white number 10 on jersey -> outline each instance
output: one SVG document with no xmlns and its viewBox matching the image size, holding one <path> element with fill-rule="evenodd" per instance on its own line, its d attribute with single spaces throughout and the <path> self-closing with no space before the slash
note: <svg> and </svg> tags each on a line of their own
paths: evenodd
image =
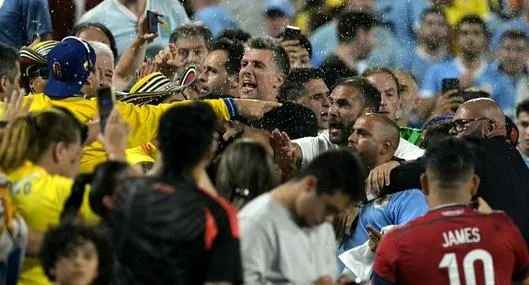
<svg viewBox="0 0 529 285">
<path fill-rule="evenodd" d="M 479 260 L 483 264 L 485 284 L 488 285 L 495 285 L 493 259 L 488 251 L 481 249 L 475 249 L 466 254 L 463 260 L 463 268 L 465 283 L 467 285 L 476 285 L 476 279 L 474 263 Z M 455 253 L 446 253 L 439 264 L 439 268 L 447 268 L 448 270 L 450 285 L 460 285 L 459 267 Z"/>
</svg>

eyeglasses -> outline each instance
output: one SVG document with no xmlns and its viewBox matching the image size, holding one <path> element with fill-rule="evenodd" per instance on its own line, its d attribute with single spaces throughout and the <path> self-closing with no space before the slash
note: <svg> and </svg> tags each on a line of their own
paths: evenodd
<svg viewBox="0 0 529 285">
<path fill-rule="evenodd" d="M 487 118 L 479 118 L 477 119 L 461 119 L 455 120 L 452 122 L 452 126 L 455 130 L 455 131 L 459 133 L 463 131 L 473 122 L 484 120 L 490 120 Z"/>
</svg>

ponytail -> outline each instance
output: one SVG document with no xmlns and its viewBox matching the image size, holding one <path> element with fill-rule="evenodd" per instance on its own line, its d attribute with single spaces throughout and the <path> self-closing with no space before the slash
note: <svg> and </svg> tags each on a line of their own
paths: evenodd
<svg viewBox="0 0 529 285">
<path fill-rule="evenodd" d="M 73 184 L 70 196 L 67 199 L 64 205 L 63 210 L 60 216 L 60 222 L 66 222 L 74 220 L 76 218 L 83 201 L 84 196 L 85 192 L 86 186 L 91 184 L 92 179 L 92 175 L 83 174 L 76 177 Z"/>
<path fill-rule="evenodd" d="M 8 173 L 23 165 L 25 161 L 34 156 L 37 150 L 38 145 L 37 136 L 38 136 L 37 132 L 38 130 L 36 126 L 35 119 L 31 114 L 25 117 L 20 117 L 9 123 L 3 134 L 2 140 L 0 146 L 0 168 L 3 172 Z"/>
</svg>

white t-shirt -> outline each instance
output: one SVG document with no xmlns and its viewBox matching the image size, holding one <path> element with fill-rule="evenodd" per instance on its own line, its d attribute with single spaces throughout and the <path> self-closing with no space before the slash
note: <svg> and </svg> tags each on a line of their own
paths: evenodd
<svg viewBox="0 0 529 285">
<path fill-rule="evenodd" d="M 328 130 L 321 132 L 317 137 L 307 137 L 293 140 L 294 143 L 298 144 L 300 148 L 302 153 L 302 157 L 301 168 L 305 167 L 309 163 L 320 154 L 332 149 L 339 147 L 332 143 L 329 138 L 329 134 Z M 395 153 L 396 157 L 403 159 L 407 161 L 416 159 L 420 157 L 424 154 L 424 150 L 420 148 L 401 138 L 400 137 L 399 145 Z"/>
<path fill-rule="evenodd" d="M 245 284 L 313 284 L 318 278 L 328 275 L 336 281 L 339 275 L 336 259 L 336 241 L 332 225 L 325 223 L 315 227 L 308 228 L 302 227 L 296 223 L 290 211 L 276 201 L 267 193 L 256 198 L 246 205 L 238 214 L 241 233 L 241 249 Z"/>
</svg>

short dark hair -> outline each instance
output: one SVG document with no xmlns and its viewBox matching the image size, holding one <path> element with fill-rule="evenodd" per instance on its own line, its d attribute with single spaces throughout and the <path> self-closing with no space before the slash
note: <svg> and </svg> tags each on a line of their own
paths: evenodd
<svg viewBox="0 0 529 285">
<path fill-rule="evenodd" d="M 249 40 L 248 47 L 251 49 L 268 50 L 272 52 L 272 56 L 274 63 L 281 73 L 285 75 L 285 76 L 289 74 L 290 70 L 290 64 L 289 57 L 284 48 L 280 45 L 278 41 L 268 37 L 260 37 Z"/>
<path fill-rule="evenodd" d="M 341 43 L 346 43 L 356 38 L 357 33 L 359 29 L 369 30 L 378 24 L 377 19 L 373 15 L 363 12 L 345 12 L 339 16 L 337 29 L 338 37 L 338 41 Z"/>
<path fill-rule="evenodd" d="M 10 46 L 0 43 L 0 76 L 6 76 L 12 84 L 13 84 L 17 74 L 17 68 L 16 64 L 18 61 L 18 52 Z"/>
<path fill-rule="evenodd" d="M 460 32 L 459 31 L 462 25 L 467 24 L 477 24 L 481 26 L 483 32 L 488 36 L 488 30 L 486 24 L 482 18 L 480 16 L 476 15 L 469 15 L 465 16 L 457 23 L 456 28 L 456 32 Z"/>
<path fill-rule="evenodd" d="M 223 30 L 223 32 L 219 35 L 217 39 L 226 38 L 232 40 L 237 40 L 243 43 L 247 42 L 251 39 L 251 35 L 247 32 L 241 29 L 233 28 L 228 28 Z"/>
<path fill-rule="evenodd" d="M 191 104 L 182 106 L 177 106 L 170 109 L 161 117 L 160 121 L 158 137 L 159 147 L 162 154 L 164 169 L 163 176 L 170 179 L 185 176 L 186 172 L 190 171 L 204 156 L 208 150 L 214 138 L 213 135 L 216 129 L 218 122 L 216 115 L 211 107 L 204 103 L 196 102 Z"/>
<path fill-rule="evenodd" d="M 451 136 L 441 139 L 436 143 L 432 144 L 427 148 L 425 156 L 426 162 L 426 171 L 432 173 L 433 177 L 429 179 L 434 179 L 439 182 L 440 187 L 447 189 L 453 189 L 456 184 L 465 181 L 474 173 L 475 165 L 475 156 L 467 142 L 464 139 Z"/>
<path fill-rule="evenodd" d="M 238 41 L 234 41 L 224 38 L 214 41 L 211 47 L 210 52 L 217 50 L 221 50 L 227 52 L 227 60 L 225 66 L 227 73 L 231 75 L 238 74 L 241 68 L 241 63 L 244 53 L 244 46 Z"/>
<path fill-rule="evenodd" d="M 517 40 L 523 40 L 527 43 L 529 43 L 529 38 L 527 34 L 523 30 L 517 29 L 511 29 L 506 31 L 501 35 L 500 42 L 502 42 L 506 39 Z"/>
<path fill-rule="evenodd" d="M 440 8 L 438 7 L 432 7 L 425 9 L 421 14 L 421 22 L 425 22 L 424 21 L 427 15 L 433 14 L 441 16 L 445 19 L 446 22 L 447 18 L 445 12 Z"/>
<path fill-rule="evenodd" d="M 398 79 L 390 68 L 384 67 L 378 67 L 374 66 L 376 67 L 372 67 L 365 69 L 361 76 L 366 78 L 370 76 L 375 74 L 384 73 L 388 75 L 393 79 L 396 84 L 397 90 L 397 95 L 401 96 L 400 95 L 400 90 L 401 92 L 402 88 Z"/>
<path fill-rule="evenodd" d="M 192 23 L 187 23 L 178 27 L 171 33 L 170 38 L 170 43 L 175 43 L 179 39 L 184 38 L 197 37 L 201 37 L 205 42 L 206 46 L 209 50 L 213 37 L 211 31 L 203 24 L 199 22 L 190 22 Z"/>
<path fill-rule="evenodd" d="M 529 99 L 525 99 L 517 105 L 516 110 L 516 117 L 517 117 L 523 112 L 529 113 Z"/>
<path fill-rule="evenodd" d="M 88 241 L 93 242 L 96 248 L 98 255 L 98 277 L 93 284 L 109 284 L 111 279 L 112 273 L 113 256 L 111 248 L 109 234 L 101 227 L 94 227 L 83 224 L 78 222 L 64 223 L 55 228 L 51 228 L 46 232 L 39 254 L 39 258 L 44 271 L 50 281 L 54 281 L 55 277 L 51 272 L 58 260 L 69 255 L 73 249 Z"/>
<path fill-rule="evenodd" d="M 74 26 L 71 31 L 70 34 L 77 37 L 84 30 L 88 28 L 92 28 L 101 30 L 107 37 L 109 39 L 110 47 L 111 50 L 113 54 L 115 60 L 117 61 L 118 57 L 118 52 L 116 42 L 114 37 L 111 31 L 104 25 L 100 23 L 87 22 L 85 23 L 81 23 Z"/>
<path fill-rule="evenodd" d="M 333 194 L 339 191 L 350 196 L 353 202 L 360 202 L 365 200 L 365 187 L 366 171 L 360 159 L 357 154 L 345 149 L 338 149 L 329 151 L 317 156 L 314 160 L 310 162 L 308 166 L 302 169 L 294 179 L 296 182 L 308 176 L 315 176 L 317 180 L 316 190 L 318 195 L 325 194 Z"/>
<path fill-rule="evenodd" d="M 381 95 L 377 88 L 368 80 L 362 77 L 352 77 L 348 78 L 343 78 L 338 81 L 336 85 L 335 89 L 340 86 L 353 87 L 360 89 L 364 100 L 364 108 L 368 107 L 378 111 L 380 107 L 381 101 Z"/>
<path fill-rule="evenodd" d="M 306 91 L 304 84 L 311 80 L 318 79 L 324 79 L 324 74 L 322 70 L 318 68 L 295 68 L 290 71 L 284 84 L 281 85 L 279 89 L 279 97 L 284 100 L 294 102 L 305 95 Z"/>
<path fill-rule="evenodd" d="M 425 149 L 434 144 L 438 142 L 442 139 L 446 137 L 450 136 L 450 131 L 453 125 L 452 121 L 454 116 L 445 114 L 447 115 L 442 115 L 435 117 L 431 119 L 425 123 L 422 129 L 423 138 L 420 144 L 421 148 Z"/>
</svg>

